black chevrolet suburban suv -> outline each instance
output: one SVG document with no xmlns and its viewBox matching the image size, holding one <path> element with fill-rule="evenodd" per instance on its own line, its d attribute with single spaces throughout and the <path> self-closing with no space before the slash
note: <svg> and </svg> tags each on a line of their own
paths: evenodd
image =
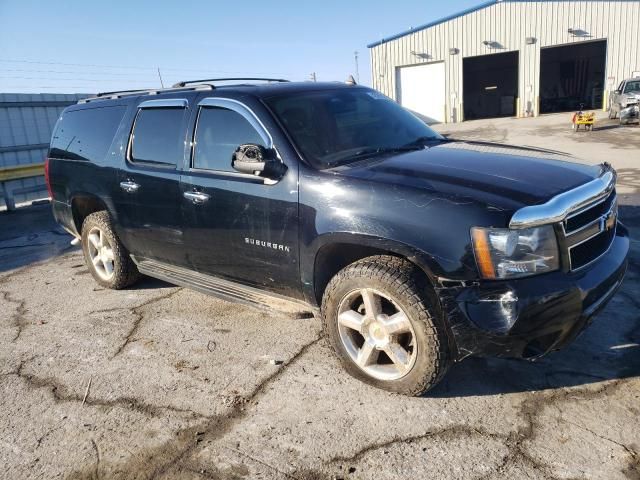
<svg viewBox="0 0 640 480">
<path fill-rule="evenodd" d="M 243 303 L 262 304 L 267 294 L 307 304 L 320 314 L 327 338 L 349 374 L 378 387 L 416 396 L 436 385 L 452 363 L 474 354 L 534 359 L 573 340 L 617 291 L 627 268 L 628 231 L 617 219 L 616 174 L 609 164 L 590 166 L 569 162 L 570 157 L 555 152 L 480 142 L 452 141 L 434 132 L 420 119 L 377 91 L 354 84 L 243 80 L 231 84 L 220 79 L 180 83 L 169 89 L 104 93 L 81 101 L 63 111 L 53 134 L 45 170 L 55 218 L 68 232 L 80 239 L 87 264 L 98 284 L 119 290 L 132 284 L 143 274 Z"/>
</svg>

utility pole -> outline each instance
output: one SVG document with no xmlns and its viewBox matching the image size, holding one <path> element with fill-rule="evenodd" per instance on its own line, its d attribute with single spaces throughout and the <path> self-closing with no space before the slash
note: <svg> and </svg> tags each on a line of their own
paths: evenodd
<svg viewBox="0 0 640 480">
<path fill-rule="evenodd" d="M 358 56 L 358 51 L 355 51 L 354 54 L 355 60 L 355 64 L 356 80 L 359 85 L 360 83 L 359 73 Z"/>
<path fill-rule="evenodd" d="M 312 72 L 310 75 L 310 80 L 314 82 L 316 82 L 317 81 L 316 76 L 316 72 Z"/>
<path fill-rule="evenodd" d="M 159 67 L 158 66 L 157 70 L 159 78 L 161 85 L 162 88 L 164 88 L 164 86 L 161 74 Z"/>
</svg>

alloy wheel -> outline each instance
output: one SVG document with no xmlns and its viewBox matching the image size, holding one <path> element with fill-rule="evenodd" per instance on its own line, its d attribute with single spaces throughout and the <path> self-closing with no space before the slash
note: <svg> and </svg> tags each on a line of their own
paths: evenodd
<svg viewBox="0 0 640 480">
<path fill-rule="evenodd" d="M 372 377 L 381 380 L 397 380 L 408 374 L 414 365 L 417 355 L 417 348 L 415 332 L 407 315 L 392 298 L 374 289 L 366 288 L 352 291 L 344 297 L 339 306 L 337 319 L 340 338 L 349 356 L 354 363 Z"/>
<path fill-rule="evenodd" d="M 97 227 L 93 227 L 89 232 L 87 239 L 87 249 L 91 262 L 97 273 L 103 280 L 108 281 L 114 276 L 114 254 L 113 249 L 107 237 L 101 229 Z"/>
</svg>

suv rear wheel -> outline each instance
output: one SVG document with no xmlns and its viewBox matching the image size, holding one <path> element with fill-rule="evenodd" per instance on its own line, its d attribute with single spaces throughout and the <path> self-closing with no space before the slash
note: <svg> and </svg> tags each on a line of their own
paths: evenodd
<svg viewBox="0 0 640 480">
<path fill-rule="evenodd" d="M 435 386 L 448 370 L 449 360 L 447 339 L 437 301 L 422 272 L 414 265 L 406 260 L 389 256 L 378 256 L 364 259 L 348 266 L 337 274 L 330 282 L 325 292 L 322 304 L 322 316 L 325 333 L 342 364 L 352 376 L 379 388 L 407 395 L 420 395 Z"/>
<path fill-rule="evenodd" d="M 82 231 L 82 245 L 85 261 L 93 277 L 101 286 L 111 289 L 121 289 L 131 285 L 138 279 L 140 275 L 128 252 L 118 239 L 113 229 L 111 219 L 107 211 L 100 211 L 88 215 L 83 222 Z"/>
</svg>

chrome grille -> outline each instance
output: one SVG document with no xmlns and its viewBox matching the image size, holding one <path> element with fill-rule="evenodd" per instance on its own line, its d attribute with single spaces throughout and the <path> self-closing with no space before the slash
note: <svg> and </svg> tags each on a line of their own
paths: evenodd
<svg viewBox="0 0 640 480">
<path fill-rule="evenodd" d="M 609 248 L 615 236 L 617 220 L 617 199 L 615 189 L 606 197 L 578 211 L 571 214 L 562 222 L 571 270 L 576 270 L 584 267 L 603 255 Z"/>
<path fill-rule="evenodd" d="M 615 192 L 611 192 L 607 197 L 581 210 L 571 214 L 564 220 L 563 225 L 565 232 L 569 235 L 589 225 L 596 220 L 604 215 L 611 210 L 612 206 L 616 201 L 616 196 Z"/>
</svg>

